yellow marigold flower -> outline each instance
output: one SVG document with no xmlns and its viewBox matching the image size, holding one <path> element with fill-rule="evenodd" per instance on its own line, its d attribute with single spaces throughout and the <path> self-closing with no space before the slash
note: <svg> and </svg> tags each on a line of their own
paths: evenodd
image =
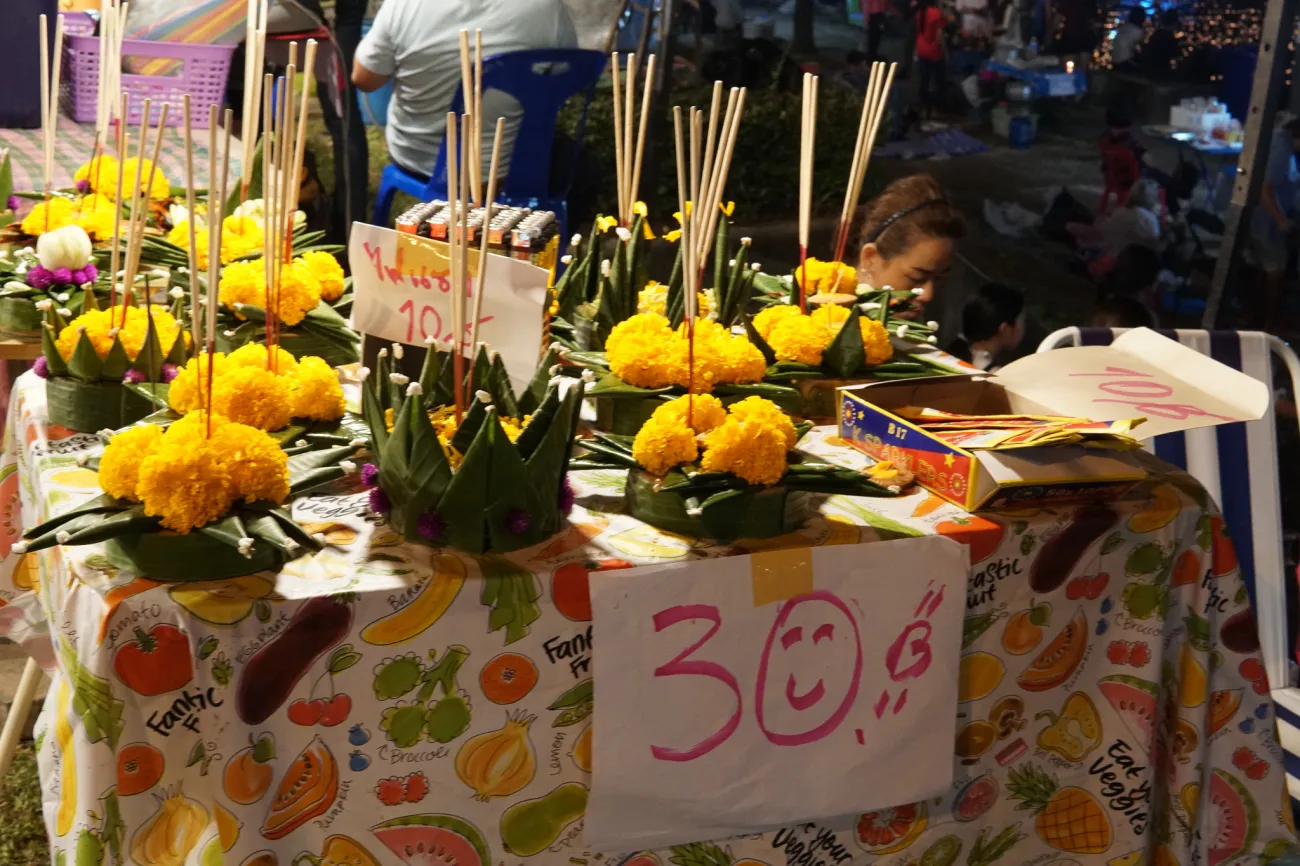
<svg viewBox="0 0 1300 866">
<path fill-rule="evenodd" d="M 688 406 L 689 401 L 691 428 L 698 433 L 707 432 L 725 422 L 727 414 L 726 410 L 720 400 L 712 395 L 698 394 L 689 396 L 684 396 L 663 403 L 654 410 L 651 419 L 663 424 L 673 426 L 687 426 Z"/>
<path fill-rule="evenodd" d="M 101 458 L 98 479 L 100 485 L 104 492 L 116 498 L 138 501 L 136 490 L 141 461 L 151 452 L 162 436 L 163 429 L 153 424 L 129 428 L 115 435 L 106 448 Z"/>
<path fill-rule="evenodd" d="M 722 381 L 732 384 L 754 383 L 762 380 L 767 370 L 767 363 L 763 355 L 747 338 L 738 336 L 725 341 L 722 362 Z"/>
<path fill-rule="evenodd" d="M 321 298 L 328 302 L 333 302 L 342 296 L 345 286 L 344 282 L 345 276 L 342 268 L 336 258 L 331 253 L 320 251 L 310 251 L 303 254 L 299 259 L 319 282 Z"/>
<path fill-rule="evenodd" d="M 113 345 L 114 335 L 110 320 L 110 310 L 92 310 L 72 320 L 62 331 L 56 341 L 56 346 L 65 360 L 69 360 L 83 331 L 100 358 L 106 358 Z M 118 327 L 116 334 L 131 361 L 136 359 L 145 342 L 149 318 L 144 309 L 137 307 L 128 307 L 125 324 Z M 167 311 L 156 308 L 152 310 L 154 326 L 158 334 L 163 356 L 168 354 L 181 330 L 180 326 Z M 120 311 L 114 314 L 120 319 Z"/>
<path fill-rule="evenodd" d="M 657 336 L 664 335 L 672 330 L 666 317 L 661 314 L 649 313 L 638 313 L 615 325 L 606 341 L 607 352 L 611 344 L 617 345 L 621 340 L 635 336 Z"/>
<path fill-rule="evenodd" d="M 149 186 L 151 172 L 153 168 L 152 162 L 147 159 L 141 160 L 132 156 L 122 163 L 122 169 L 124 180 L 123 194 L 129 198 L 138 162 L 140 171 L 140 191 L 148 190 L 149 198 L 156 201 L 166 199 L 170 197 L 171 186 L 168 180 L 160 169 L 152 173 L 153 183 Z M 116 196 L 116 183 L 114 178 L 111 193 L 107 187 L 102 191 L 106 194 Z"/>
<path fill-rule="evenodd" d="M 777 324 L 789 318 L 803 315 L 797 306 L 789 305 L 776 305 L 767 307 L 756 315 L 753 320 L 753 325 L 755 329 L 764 340 L 768 340 L 772 331 Z"/>
<path fill-rule="evenodd" d="M 868 365 L 875 365 L 884 363 L 893 358 L 894 349 L 885 327 L 879 321 L 863 316 L 859 321 L 865 352 L 865 360 Z"/>
<path fill-rule="evenodd" d="M 825 327 L 809 317 L 800 315 L 787 317 L 774 327 L 766 338 L 775 355 L 778 360 L 794 361 L 812 366 L 820 365 L 826 347 L 831 343 L 832 335 Z"/>
<path fill-rule="evenodd" d="M 810 318 L 836 332 L 843 323 L 850 317 L 851 313 L 848 308 L 835 304 L 824 304 L 819 306 L 810 314 Z"/>
<path fill-rule="evenodd" d="M 668 285 L 651 280 L 647 285 L 638 295 L 638 313 L 651 313 L 666 317 Z M 697 292 L 697 307 L 699 316 L 706 318 L 713 314 L 713 295 L 712 290 Z"/>
<path fill-rule="evenodd" d="M 262 228 L 255 218 L 232 215 L 223 220 L 221 260 L 224 265 L 264 249 L 264 236 Z M 206 270 L 209 264 L 210 235 L 207 226 L 197 229 L 195 240 L 197 264 L 201 270 Z M 189 250 L 189 222 L 183 219 L 167 234 L 167 240 L 184 251 Z"/>
<path fill-rule="evenodd" d="M 117 208 L 116 203 L 109 197 L 97 193 L 83 198 L 73 211 L 73 216 L 76 224 L 81 226 L 93 240 L 104 241 L 112 239 Z"/>
<path fill-rule="evenodd" d="M 787 465 L 784 433 L 774 425 L 759 421 L 742 421 L 732 416 L 728 421 L 705 436 L 705 450 L 701 463 L 704 472 L 729 472 L 754 485 L 772 485 L 778 483 L 785 473 Z"/>
<path fill-rule="evenodd" d="M 291 326 L 300 323 L 307 313 L 320 304 L 322 286 L 300 259 L 282 266 L 279 290 L 279 317 L 283 324 Z M 220 302 L 233 310 L 237 318 L 244 318 L 235 307 L 236 303 L 251 305 L 265 310 L 268 304 L 264 260 L 260 258 L 244 262 L 233 262 L 225 267 L 219 286 Z"/>
<path fill-rule="evenodd" d="M 222 517 L 238 497 L 227 469 L 209 440 L 180 435 L 184 432 L 173 425 L 140 464 L 137 492 L 147 515 L 160 517 L 162 526 L 179 533 L 187 533 Z"/>
<path fill-rule="evenodd" d="M 219 286 L 219 298 L 221 303 L 234 311 L 237 318 L 244 318 L 237 309 L 237 305 L 251 305 L 264 308 L 266 303 L 265 268 L 262 258 L 250 261 L 233 262 L 223 268 Z"/>
<path fill-rule="evenodd" d="M 268 370 L 268 351 L 265 345 L 259 342 L 249 342 L 230 353 L 226 359 L 228 367 L 253 367 Z M 299 362 L 292 354 L 277 345 L 274 352 L 275 361 L 273 372 L 283 376 L 293 374 L 297 369 Z"/>
<path fill-rule="evenodd" d="M 804 264 L 795 268 L 794 275 L 799 287 L 804 288 L 805 273 L 807 282 L 806 294 L 835 293 L 855 293 L 857 285 L 856 271 L 854 267 L 840 262 L 824 262 L 810 257 Z"/>
<path fill-rule="evenodd" d="M 756 396 L 751 396 L 732 405 L 729 409 L 730 417 L 743 422 L 753 421 L 773 426 L 782 435 L 786 450 L 793 449 L 798 439 L 798 434 L 789 416 L 770 400 Z"/>
<path fill-rule="evenodd" d="M 263 368 L 249 367 L 228 368 L 221 376 L 214 378 L 212 397 L 214 410 L 236 423 L 246 424 L 261 430 L 279 430 L 287 426 L 292 416 L 292 407 L 289 381 Z"/>
<path fill-rule="evenodd" d="M 212 447 L 219 456 L 236 494 L 247 502 L 262 500 L 280 503 L 288 496 L 290 483 L 287 457 L 278 443 L 260 429 L 238 423 L 229 423 L 214 431 Z"/>
<path fill-rule="evenodd" d="M 38 236 L 49 230 L 60 228 L 71 223 L 75 205 L 68 199 L 58 196 L 50 198 L 48 205 L 44 202 L 38 202 L 23 220 L 21 224 L 21 230 L 25 235 Z"/>
<path fill-rule="evenodd" d="M 170 384 L 168 395 L 170 407 L 183 415 L 203 409 L 207 385 L 208 356 L 206 354 L 190 359 Z M 218 351 L 213 357 L 214 361 L 213 378 L 222 375 L 227 367 L 226 356 Z"/>
<path fill-rule="evenodd" d="M 88 181 L 90 189 L 95 192 L 101 192 L 112 199 L 116 194 L 116 182 L 118 163 L 115 157 L 110 154 L 102 154 L 79 167 L 74 175 L 74 185 L 83 181 Z M 92 163 L 95 171 L 95 176 L 91 177 Z"/>
<path fill-rule="evenodd" d="M 694 461 L 698 454 L 694 432 L 682 424 L 661 422 L 652 418 L 645 423 L 634 439 L 633 458 L 652 475 L 662 476 L 677 465 Z"/>
<path fill-rule="evenodd" d="M 278 313 L 281 320 L 285 325 L 292 326 L 302 321 L 306 314 L 317 307 L 321 300 L 321 289 L 320 284 L 307 267 L 299 261 L 282 266 L 278 296 Z"/>
<path fill-rule="evenodd" d="M 664 387 L 673 384 L 673 378 L 662 361 L 662 355 L 672 339 L 672 333 L 667 319 L 660 315 L 645 313 L 635 315 L 614 326 L 606 342 L 606 353 L 612 372 L 624 381 L 637 387 L 654 388 Z"/>
<path fill-rule="evenodd" d="M 335 421 L 342 417 L 345 411 L 345 398 L 336 373 L 322 358 L 307 355 L 298 363 L 296 371 L 289 376 L 291 388 L 292 416 L 324 421 Z"/>
</svg>

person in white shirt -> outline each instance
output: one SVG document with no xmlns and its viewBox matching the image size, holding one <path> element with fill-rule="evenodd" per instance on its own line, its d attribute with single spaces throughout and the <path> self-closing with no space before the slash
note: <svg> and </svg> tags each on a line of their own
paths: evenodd
<svg viewBox="0 0 1300 866">
<path fill-rule="evenodd" d="M 1146 10 L 1141 6 L 1135 6 L 1129 11 L 1125 21 L 1116 30 L 1111 45 L 1112 67 L 1118 69 L 1134 67 L 1138 50 L 1145 37 Z"/>
<path fill-rule="evenodd" d="M 358 89 L 370 93 L 394 78 L 396 86 L 389 107 L 386 134 L 390 156 L 399 166 L 416 175 L 431 176 L 442 143 L 448 109 L 461 86 L 460 31 L 481 29 L 484 57 L 528 49 L 576 47 L 576 32 L 562 0 L 385 0 L 356 54 L 351 78 Z M 507 166 L 522 109 L 505 93 L 486 91 L 483 96 L 484 165 L 491 159 L 492 131 L 499 116 L 507 119 L 500 165 Z"/>
<path fill-rule="evenodd" d="M 961 17 L 961 26 L 963 35 L 972 40 L 978 41 L 992 38 L 993 30 L 988 0 L 957 0 L 956 8 Z"/>
<path fill-rule="evenodd" d="M 1160 221 L 1155 211 L 1159 205 L 1159 187 L 1153 180 L 1143 179 L 1134 184 L 1124 205 L 1108 215 L 1100 218 L 1093 224 L 1068 223 L 1067 228 L 1082 248 L 1090 251 L 1103 261 L 1111 260 L 1127 246 L 1136 245 L 1158 250 L 1161 232 Z"/>
</svg>

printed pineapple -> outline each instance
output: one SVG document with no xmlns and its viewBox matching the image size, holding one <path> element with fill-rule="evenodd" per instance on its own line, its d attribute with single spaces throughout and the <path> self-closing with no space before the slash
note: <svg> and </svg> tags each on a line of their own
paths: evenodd
<svg viewBox="0 0 1300 866">
<path fill-rule="evenodd" d="M 750 859 L 736 859 L 729 849 L 706 843 L 695 843 L 684 845 L 672 846 L 670 862 L 676 866 L 769 866 L 761 861 Z"/>
<path fill-rule="evenodd" d="M 1080 788 L 1072 787 L 1061 788 L 1055 779 L 1031 764 L 1027 764 L 1021 769 L 1012 769 L 1008 776 L 1007 787 L 1011 797 L 1022 801 L 1018 808 L 1031 811 L 1035 816 L 1035 827 L 1038 837 L 1051 847 L 1067 852 L 1081 854 L 1094 854 L 1106 851 L 1111 846 L 1112 832 L 1108 817 L 1093 796 Z"/>
</svg>

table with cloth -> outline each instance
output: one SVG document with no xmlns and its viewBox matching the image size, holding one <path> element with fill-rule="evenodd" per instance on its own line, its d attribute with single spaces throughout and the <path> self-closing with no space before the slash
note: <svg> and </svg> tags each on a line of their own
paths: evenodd
<svg viewBox="0 0 1300 866">
<path fill-rule="evenodd" d="M 954 787 L 928 801 L 746 837 L 640 853 L 635 866 L 810 866 L 840 864 L 1208 864 L 1268 862 L 1294 839 L 1284 801 L 1284 769 L 1249 604 L 1226 530 L 1197 482 L 1152 459 L 1153 477 L 1115 501 L 971 516 L 921 490 L 897 499 L 829 497 L 801 531 L 781 538 L 714 546 L 660 532 L 621 513 L 622 472 L 571 472 L 578 498 L 568 528 L 544 544 L 509 556 L 473 557 L 401 542 L 386 525 L 367 519 L 363 489 L 341 488 L 294 501 L 293 516 L 332 543 L 324 552 L 271 573 L 206 584 L 154 584 L 96 545 L 19 555 L 10 548 L 23 530 L 100 492 L 83 458 L 101 450 L 100 440 L 46 424 L 43 383 L 28 373 L 16 385 L 0 468 L 3 629 L 33 652 L 54 679 L 36 729 L 46 822 L 59 864 L 288 866 L 299 863 L 585 866 L 633 855 L 585 851 L 580 816 L 591 763 L 593 645 L 587 574 L 668 560 L 707 559 L 782 547 L 881 542 L 935 533 L 969 545 L 971 564 L 961 664 Z M 529 811 L 530 857 L 510 852 L 501 827 L 548 796 L 569 806 Z M 855 466 L 866 459 L 838 444 L 832 428 L 817 428 L 803 441 L 805 449 Z"/>
</svg>

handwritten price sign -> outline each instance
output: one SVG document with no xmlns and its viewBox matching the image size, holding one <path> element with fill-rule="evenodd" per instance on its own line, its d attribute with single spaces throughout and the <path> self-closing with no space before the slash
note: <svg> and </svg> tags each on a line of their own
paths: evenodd
<svg viewBox="0 0 1300 866">
<path fill-rule="evenodd" d="M 916 801 L 948 789 L 952 778 L 961 624 L 968 566 L 966 549 L 943 538 L 921 538 L 647 567 L 592 576 L 596 696 L 593 787 L 583 832 L 591 850 L 635 850 L 739 835 Z"/>
<path fill-rule="evenodd" d="M 353 267 L 355 299 L 352 323 L 357 330 L 383 340 L 422 346 L 429 337 L 444 346 L 455 337 L 452 330 L 452 291 L 447 244 L 361 223 L 353 223 L 348 253 Z M 548 273 L 524 261 L 497 255 L 492 256 L 479 324 L 479 339 L 500 353 L 510 375 L 520 385 L 530 377 L 539 357 Z M 470 251 L 470 297 L 466 308 L 467 324 L 460 338 L 463 350 L 470 355 L 470 326 L 468 322 L 477 290 L 478 252 Z"/>
<path fill-rule="evenodd" d="M 1106 420 L 1142 417 L 1148 419 L 1133 432 L 1142 438 L 1225 423 L 1259 419 L 1268 406 L 1268 388 L 1262 382 L 1230 368 L 1197 351 L 1147 329 L 1136 329 L 1119 336 L 1111 346 L 1074 347 L 1026 356 L 1002 369 L 995 378 L 1009 392 L 1053 413 Z"/>
</svg>

